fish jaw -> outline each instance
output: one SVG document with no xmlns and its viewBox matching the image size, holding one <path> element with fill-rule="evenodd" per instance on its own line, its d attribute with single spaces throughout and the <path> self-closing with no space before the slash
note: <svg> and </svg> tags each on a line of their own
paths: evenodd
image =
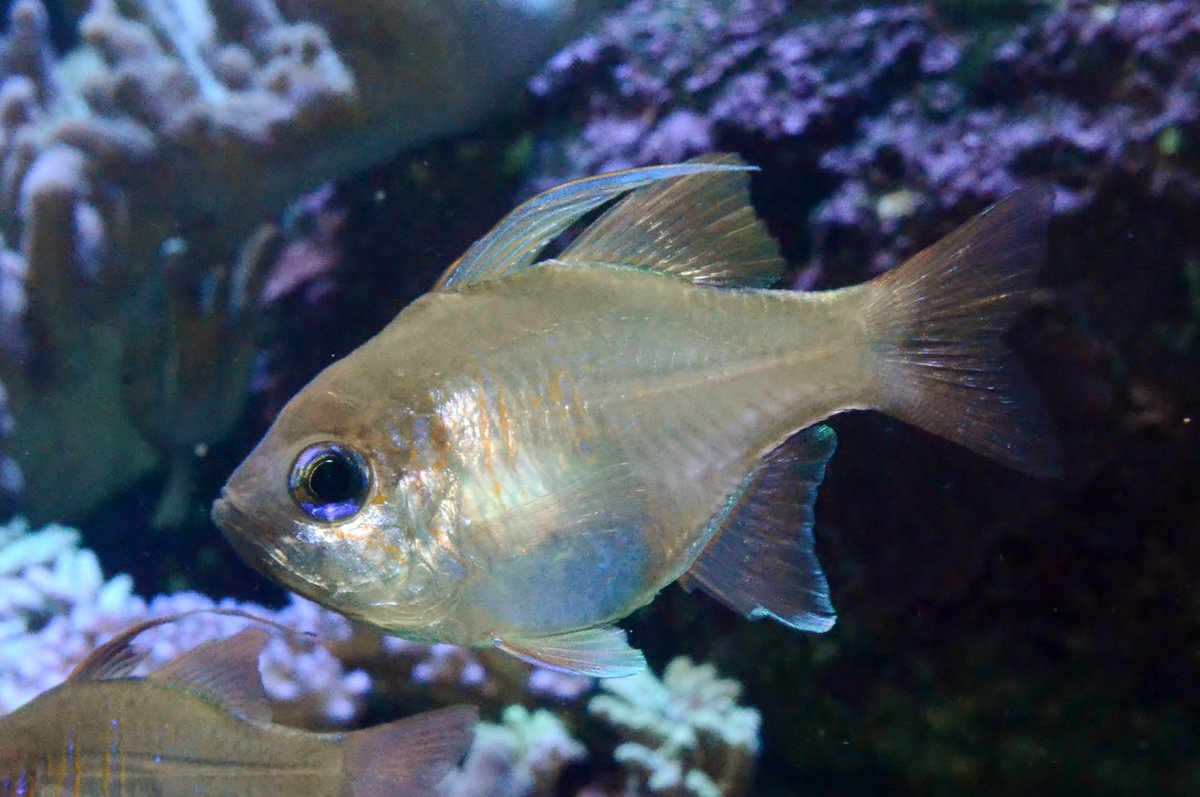
<svg viewBox="0 0 1200 797">
<path fill-rule="evenodd" d="M 239 502 L 227 487 L 213 504 L 211 518 L 238 555 L 255 570 L 270 579 L 279 581 L 287 588 L 305 597 L 319 602 L 322 598 L 319 585 L 299 576 L 300 571 L 294 563 L 295 557 L 290 557 L 275 543 L 252 533 L 253 525 L 250 514 L 244 510 Z M 302 567 L 305 572 L 314 568 L 310 565 Z"/>
<path fill-rule="evenodd" d="M 416 641 L 458 639 L 457 622 L 451 622 L 463 568 L 454 561 L 430 562 L 428 553 L 415 551 L 391 537 L 384 505 L 371 509 L 353 525 L 318 525 L 280 519 L 270 535 L 264 534 L 261 519 L 256 517 L 245 498 L 227 486 L 212 507 L 212 518 L 238 555 L 257 571 L 291 591 L 342 614 L 360 624 Z"/>
</svg>

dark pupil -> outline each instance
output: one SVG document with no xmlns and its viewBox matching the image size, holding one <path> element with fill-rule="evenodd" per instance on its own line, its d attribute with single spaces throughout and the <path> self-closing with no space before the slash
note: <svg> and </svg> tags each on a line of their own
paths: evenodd
<svg viewBox="0 0 1200 797">
<path fill-rule="evenodd" d="M 359 495 L 364 485 L 357 464 L 340 454 L 330 454 L 320 458 L 311 466 L 308 476 L 308 488 L 312 496 L 318 501 L 326 503 L 338 503 L 352 499 Z"/>
<path fill-rule="evenodd" d="M 361 455 L 350 448 L 330 443 L 323 443 L 306 448 L 297 458 L 289 478 L 289 490 L 302 511 L 312 518 L 325 522 L 336 522 L 350 517 L 361 511 L 370 491 L 370 471 Z"/>
</svg>

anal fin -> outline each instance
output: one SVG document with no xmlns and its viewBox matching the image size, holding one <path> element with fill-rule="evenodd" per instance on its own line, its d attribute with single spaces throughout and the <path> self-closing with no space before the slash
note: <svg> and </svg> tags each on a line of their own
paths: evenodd
<svg viewBox="0 0 1200 797">
<path fill-rule="evenodd" d="M 688 589 L 697 586 L 733 610 L 753 619 L 768 616 L 800 630 L 823 632 L 831 628 L 837 618 L 830 600 L 828 583 L 815 554 L 813 530 L 815 502 L 826 464 L 835 450 L 836 437 L 831 427 L 820 425 L 798 432 L 765 457 L 713 523 L 718 526 L 714 537 L 680 582 Z"/>
<path fill-rule="evenodd" d="M 604 678 L 629 676 L 645 670 L 646 664 L 643 654 L 629 645 L 624 631 L 614 626 L 601 626 L 587 629 L 549 636 L 524 639 L 497 639 L 493 642 L 497 648 L 532 664 L 568 673 Z"/>
</svg>

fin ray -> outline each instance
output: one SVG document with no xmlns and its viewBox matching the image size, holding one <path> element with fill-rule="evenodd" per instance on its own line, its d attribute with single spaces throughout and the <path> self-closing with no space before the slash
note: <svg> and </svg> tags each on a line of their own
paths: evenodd
<svg viewBox="0 0 1200 797">
<path fill-rule="evenodd" d="M 400 794 L 432 794 L 435 786 L 464 755 L 472 737 L 472 729 L 478 719 L 478 711 L 472 707 L 460 706 L 430 712 L 347 734 L 344 740 L 344 772 L 346 779 L 345 794 L 349 797 L 387 797 Z"/>
<path fill-rule="evenodd" d="M 1046 255 L 1046 227 L 1053 208 L 1053 189 L 1040 183 L 1013 193 L 902 265 L 867 284 L 865 316 L 880 369 L 870 404 L 885 412 L 1032 475 L 1051 476 L 1059 472 L 1061 458 L 1056 433 L 1027 375 L 999 337 L 1027 306 L 1037 270 Z"/>
<path fill-rule="evenodd" d="M 814 505 L 825 468 L 836 447 L 836 437 L 831 427 L 821 425 L 798 432 L 766 456 L 716 522 L 719 526 L 715 535 L 680 583 L 689 589 L 696 585 L 728 607 L 752 619 L 769 616 L 789 626 L 811 632 L 827 631 L 837 618 L 830 600 L 828 583 L 814 552 Z"/>
<path fill-rule="evenodd" d="M 750 203 L 747 171 L 704 172 L 667 182 L 659 182 L 637 189 L 592 224 L 557 258 L 559 262 L 581 264 L 601 263 L 673 273 L 698 284 L 756 287 L 766 287 L 778 280 L 784 267 L 777 244 L 755 213 Z M 711 163 L 747 167 L 736 155 L 718 154 L 695 159 L 688 163 Z"/>
<path fill-rule="evenodd" d="M 435 286 L 434 291 L 451 291 L 479 281 L 517 272 L 532 265 L 538 254 L 558 235 L 589 211 L 625 193 L 663 180 L 709 172 L 749 170 L 751 166 L 691 161 L 687 163 L 648 167 L 604 174 L 573 181 L 548 190 L 523 203 L 507 215 L 446 271 Z"/>
<path fill-rule="evenodd" d="M 66 680 L 108 680 L 132 676 L 135 669 L 146 658 L 147 653 L 133 648 L 132 643 L 138 636 L 155 627 L 176 622 L 194 615 L 205 614 L 239 617 L 264 625 L 272 626 L 289 633 L 295 632 L 273 621 L 236 609 L 205 608 L 191 610 L 142 621 L 124 629 L 94 650 L 72 671 Z"/>
<path fill-rule="evenodd" d="M 202 692 L 235 715 L 247 720 L 265 723 L 271 720 L 271 710 L 262 684 L 258 665 L 259 657 L 267 639 L 267 633 L 261 629 L 255 628 L 242 631 L 230 637 L 206 642 L 179 656 L 151 674 L 147 679 L 163 683 L 173 683 Z"/>
<path fill-rule="evenodd" d="M 497 648 L 530 663 L 563 672 L 605 678 L 633 675 L 645 669 L 646 663 L 643 654 L 629 645 L 624 631 L 614 626 L 601 626 L 550 636 L 524 639 L 497 639 L 493 642 Z"/>
</svg>

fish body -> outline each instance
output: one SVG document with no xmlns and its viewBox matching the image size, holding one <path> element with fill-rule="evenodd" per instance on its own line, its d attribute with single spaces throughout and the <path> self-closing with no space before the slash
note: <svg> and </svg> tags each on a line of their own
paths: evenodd
<svg viewBox="0 0 1200 797">
<path fill-rule="evenodd" d="M 876 281 L 836 291 L 805 293 L 765 289 L 782 267 L 773 243 L 749 208 L 744 167 L 729 157 L 592 178 L 554 190 L 517 209 L 450 269 L 435 290 L 413 303 L 373 339 L 320 374 L 288 404 L 262 442 L 231 478 L 213 516 L 242 556 L 287 586 L 362 623 L 410 638 L 501 648 L 541 664 L 604 676 L 637 671 L 643 661 L 611 624 L 681 577 L 750 617 L 770 616 L 804 630 L 826 630 L 834 621 L 825 580 L 813 553 L 812 505 L 834 437 L 821 420 L 850 408 L 882 408 L 1029 470 L 1044 470 L 1054 457 L 1040 417 L 1019 409 L 995 337 L 1015 311 L 1046 209 L 1043 191 L 1021 196 L 981 230 L 966 230 L 948 244 L 999 260 L 963 287 L 962 270 L 945 278 L 945 254 Z M 533 262 L 546 241 L 587 209 L 632 190 L 556 259 Z M 949 329 L 922 333 L 914 304 L 939 312 L 948 301 Z M 966 362 L 968 383 L 933 408 L 949 374 Z M 938 358 L 932 380 L 920 370 L 929 357 Z M 934 288 L 949 292 L 948 300 L 924 295 Z M 965 412 L 954 404 L 980 392 Z M 977 367 L 962 358 L 977 348 Z"/>
<path fill-rule="evenodd" d="M 62 684 L 0 719 L 0 795 L 77 795 L 81 797 L 122 797 L 212 794 L 252 797 L 315 795 L 367 797 L 417 793 L 440 780 L 466 749 L 475 712 L 455 709 L 431 713 L 366 730 L 347 733 L 312 733 L 269 723 L 256 665 L 266 634 L 251 629 L 229 639 L 203 645 L 146 678 L 129 677 L 121 661 L 127 636 Z"/>
</svg>

